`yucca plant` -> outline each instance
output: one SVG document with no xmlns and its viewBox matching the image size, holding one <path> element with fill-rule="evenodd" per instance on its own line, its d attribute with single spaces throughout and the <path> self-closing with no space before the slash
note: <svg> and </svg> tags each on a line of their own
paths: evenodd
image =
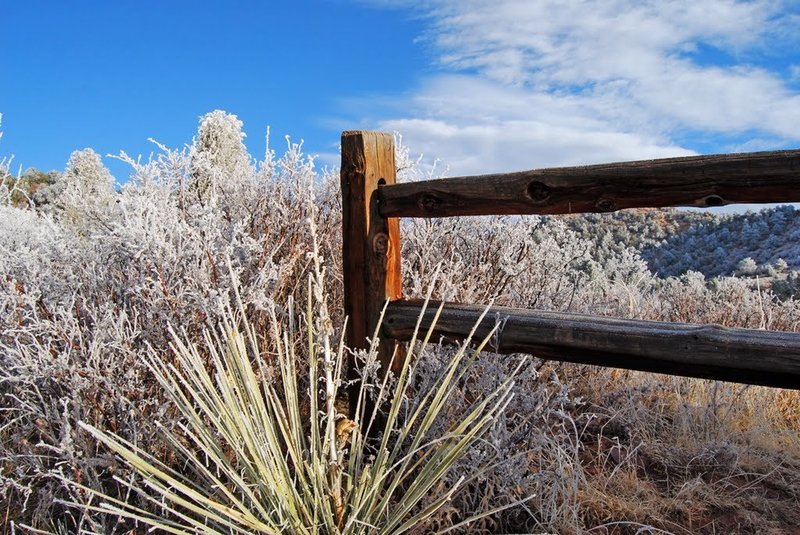
<svg viewBox="0 0 800 535">
<path fill-rule="evenodd" d="M 87 511 L 113 514 L 172 533 L 280 533 L 307 534 L 404 533 L 436 513 L 473 474 L 466 474 L 443 492 L 439 485 L 456 462 L 487 429 L 512 398 L 513 374 L 495 391 L 482 396 L 459 421 L 450 424 L 446 433 L 433 436 L 434 423 L 466 372 L 469 362 L 487 341 L 470 350 L 466 343 L 457 351 L 430 391 L 417 394 L 418 402 L 408 403 L 413 363 L 431 335 L 413 343 L 398 377 L 360 383 L 353 421 L 337 411 L 336 403 L 346 370 L 347 350 L 341 338 L 336 344 L 323 284 L 324 270 L 319 252 L 314 250 L 306 311 L 307 336 L 301 356 L 296 353 L 294 316 L 280 322 L 273 310 L 270 335 L 274 354 L 261 355 L 258 332 L 248 323 L 240 297 L 236 313 L 226 313 L 217 331 L 206 333 L 202 348 L 173 332 L 173 362 L 168 362 L 151 350 L 147 365 L 181 415 L 179 428 L 161 430 L 181 462 L 168 464 L 126 440 L 82 422 L 81 426 L 113 451 L 139 475 L 138 483 L 118 480 L 155 506 L 150 511 L 82 486 L 99 499 Z M 365 353 L 364 369 L 375 369 L 377 332 L 371 349 Z M 376 435 L 371 429 L 379 419 L 384 428 L 369 445 L 366 437 Z M 366 404 L 369 395 L 377 395 L 377 402 Z M 298 362 L 308 362 L 305 370 L 298 369 Z M 475 519 L 491 512 L 477 512 Z"/>
</svg>

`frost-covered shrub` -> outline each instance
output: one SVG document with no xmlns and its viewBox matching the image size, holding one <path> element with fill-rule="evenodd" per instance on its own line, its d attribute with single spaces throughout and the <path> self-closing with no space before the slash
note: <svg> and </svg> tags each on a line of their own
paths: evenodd
<svg viewBox="0 0 800 535">
<path fill-rule="evenodd" d="M 316 221 L 327 263 L 336 272 L 340 223 L 334 181 L 317 173 L 299 145 L 290 145 L 279 159 L 270 151 L 258 167 L 241 158 L 215 158 L 229 148 L 231 128 L 242 125 L 235 118 L 216 111 L 201 120 L 202 150 L 199 158 L 194 145 L 184 150 L 163 150 L 157 158 L 142 164 L 122 155 L 132 166 L 131 179 L 116 193 L 111 176 L 91 150 L 72 154 L 51 210 L 35 211 L 4 204 L 0 207 L 0 402 L 6 419 L 1 427 L 4 501 L 24 520 L 39 528 L 52 529 L 57 519 L 70 531 L 90 519 L 63 517 L 57 498 L 81 502 L 82 496 L 71 495 L 56 476 L 64 475 L 95 484 L 112 495 L 119 495 L 119 487 L 111 478 L 115 463 L 97 451 L 75 424 L 80 419 L 157 450 L 164 447 L 153 436 L 152 423 L 156 417 L 169 426 L 170 417 L 140 361 L 148 345 L 167 354 L 168 325 L 179 326 L 191 337 L 214 325 L 231 298 L 231 276 L 239 279 L 243 296 L 256 325 L 269 305 L 285 306 L 289 295 L 303 298 L 309 250 L 307 198 L 314 196 L 317 202 Z M 190 196 L 191 177 L 200 160 L 211 176 L 231 179 L 219 187 L 220 194 L 201 199 Z M 331 292 L 331 302 L 340 303 L 340 291 Z M 105 532 L 113 528 L 84 525 Z"/>
<path fill-rule="evenodd" d="M 737 265 L 737 270 L 736 270 L 738 274 L 746 276 L 755 274 L 758 268 L 756 262 L 750 257 L 746 257 L 739 261 Z"/>
<path fill-rule="evenodd" d="M 249 155 L 243 142 L 245 135 L 242 131 L 243 123 L 234 116 L 218 110 L 204 116 L 201 120 L 198 132 L 189 150 L 190 171 L 189 188 L 198 201 L 205 203 L 217 201 L 225 197 L 234 197 L 238 189 L 246 185 L 253 176 L 253 170 Z"/>
<path fill-rule="evenodd" d="M 55 183 L 39 195 L 39 200 L 53 200 L 58 218 L 66 225 L 78 232 L 91 233 L 99 227 L 108 227 L 116 218 L 113 208 L 117 199 L 114 190 L 114 178 L 101 161 L 100 156 L 90 148 L 80 151 L 76 151 L 71 154 L 65 170 L 58 178 Z"/>
<path fill-rule="evenodd" d="M 402 229 L 407 293 L 420 296 L 431 283 L 437 267 L 441 268 L 441 275 L 435 280 L 434 295 L 447 301 L 486 303 L 493 299 L 496 304 L 540 309 L 633 315 L 629 287 L 645 284 L 652 278 L 644 263 L 629 249 L 611 258 L 604 259 L 605 268 L 592 253 L 591 244 L 580 238 L 561 221 L 553 220 L 545 221 L 535 216 L 510 218 L 498 217 L 476 218 L 414 219 Z"/>
<path fill-rule="evenodd" d="M 57 500 L 84 504 L 89 498 L 63 483 L 66 477 L 153 511 L 157 506 L 128 494 L 117 480 L 131 475 L 75 425 L 80 420 L 114 433 L 168 459 L 170 451 L 154 431 L 155 420 L 169 428 L 177 419 L 141 363 L 149 345 L 168 361 L 168 325 L 178 326 L 189 340 L 197 340 L 204 329 L 215 327 L 237 280 L 251 324 L 264 330 L 273 305 L 280 322 L 303 316 L 286 310 L 290 299 L 304 304 L 313 245 L 307 221 L 313 217 L 326 270 L 332 325 L 341 328 L 341 217 L 337 173 L 317 170 L 300 145 L 290 144 L 280 157 L 268 148 L 263 160 L 255 161 L 245 151 L 239 119 L 218 111 L 203 117 L 194 141 L 181 151 L 161 146 L 159 154 L 145 163 L 120 154 L 131 167 L 131 178 L 117 190 L 96 154 L 85 150 L 73 154 L 62 177 L 41 196 L 16 204 L 10 194 L 16 184 L 4 163 L 0 167 L 0 493 L 13 521 L 48 530 L 128 533 L 133 526 L 85 515 Z M 691 481 L 670 471 L 686 451 L 715 451 L 709 441 L 731 436 L 729 447 L 742 449 L 759 436 L 782 436 L 790 447 L 799 411 L 796 397 L 748 389 L 748 407 L 778 407 L 774 413 L 698 410 L 704 404 L 743 399 L 732 386 L 714 390 L 709 383 L 533 360 L 523 372 L 508 412 L 496 421 L 487 438 L 468 453 L 467 462 L 497 462 L 496 468 L 470 483 L 433 520 L 433 527 L 446 528 L 480 507 L 499 508 L 535 493 L 524 505 L 488 517 L 473 529 L 487 532 L 541 530 L 578 533 L 610 518 L 634 518 L 657 525 L 678 502 L 641 468 L 659 465 L 657 476 L 678 486 Z M 436 298 L 638 318 L 792 330 L 800 324 L 800 308 L 794 300 L 779 301 L 770 291 L 738 278 L 708 278 L 694 271 L 668 279 L 656 278 L 623 236 L 644 232 L 653 243 L 663 238 L 659 225 L 627 229 L 625 216 L 611 235 L 594 239 L 585 221 L 530 216 L 403 221 L 402 238 L 405 296 L 421 297 L 432 284 Z M 507 373 L 513 358 L 482 353 L 445 412 L 441 428 Z M 452 350 L 433 346 L 422 354 L 411 395 L 425 390 Z M 427 178 L 436 170 L 424 169 L 401 147 L 398 158 L 404 180 Z M 614 509 L 625 492 L 654 499 L 648 510 Z M 774 476 L 790 482 L 798 473 L 781 469 Z M 658 432 L 667 430 L 675 440 L 661 445 Z M 305 326 L 300 318 L 295 325 L 300 348 Z M 700 436 L 686 421 L 715 431 Z M 748 472 L 733 462 L 730 474 Z M 263 354 L 271 355 L 270 341 L 264 340 Z"/>
</svg>

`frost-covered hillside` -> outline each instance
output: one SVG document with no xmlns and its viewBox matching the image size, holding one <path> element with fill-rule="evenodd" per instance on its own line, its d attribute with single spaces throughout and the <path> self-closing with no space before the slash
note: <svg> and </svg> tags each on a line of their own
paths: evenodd
<svg viewBox="0 0 800 535">
<path fill-rule="evenodd" d="M 762 274 L 781 275 L 800 268 L 800 212 L 790 204 L 746 213 L 718 214 L 671 209 L 651 210 L 630 210 L 608 215 L 589 214 L 568 218 L 569 227 L 594 243 L 600 257 L 609 256 L 625 247 L 634 247 L 653 272 L 662 277 L 679 276 L 689 271 L 701 272 L 707 277 Z"/>
</svg>

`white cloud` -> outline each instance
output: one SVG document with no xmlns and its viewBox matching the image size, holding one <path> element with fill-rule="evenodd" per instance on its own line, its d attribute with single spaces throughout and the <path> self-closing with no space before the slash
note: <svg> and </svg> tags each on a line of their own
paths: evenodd
<svg viewBox="0 0 800 535">
<path fill-rule="evenodd" d="M 766 47 L 778 47 L 795 38 L 784 28 L 797 17 L 797 3 L 788 1 L 679 0 L 674 2 L 625 0 L 439 0 L 423 3 L 402 3 L 428 17 L 430 29 L 423 39 L 437 55 L 441 72 L 428 79 L 403 104 L 383 110 L 371 119 L 374 125 L 401 130 L 412 149 L 425 151 L 448 162 L 455 174 L 678 155 L 692 152 L 688 133 L 702 133 L 703 139 L 721 138 L 718 150 L 770 138 L 787 144 L 800 141 L 800 95 L 779 72 L 756 60 Z"/>
<path fill-rule="evenodd" d="M 384 120 L 377 126 L 382 129 L 400 131 L 413 150 L 431 148 L 431 156 L 441 157 L 451 168 L 451 174 L 467 174 L 574 164 L 584 164 L 642 158 L 653 158 L 692 154 L 686 150 L 657 137 L 620 131 L 603 116 L 616 114 L 605 99 L 570 95 L 553 95 L 525 90 L 467 76 L 442 76 L 433 80 L 408 103 L 412 110 L 419 110 L 419 116 Z"/>
</svg>

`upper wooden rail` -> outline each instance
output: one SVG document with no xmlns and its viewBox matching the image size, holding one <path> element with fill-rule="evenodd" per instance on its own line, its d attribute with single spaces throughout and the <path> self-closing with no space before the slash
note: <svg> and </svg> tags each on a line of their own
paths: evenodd
<svg viewBox="0 0 800 535">
<path fill-rule="evenodd" d="M 524 171 L 512 173 L 442 179 L 390 185 L 379 188 L 378 197 L 379 211 L 382 217 L 442 217 L 466 215 L 557 214 L 608 212 L 629 208 L 680 206 L 706 207 L 740 203 L 800 202 L 800 150 L 688 157 Z"/>
<path fill-rule="evenodd" d="M 781 332 L 692 324 L 638 320 L 501 307 L 491 307 L 476 330 L 474 342 L 480 342 L 499 323 L 499 328 L 487 348 L 498 353 L 529 353 L 539 357 L 578 363 L 787 388 L 800 389 L 800 333 Z M 433 341 L 440 337 L 449 343 L 458 343 L 466 339 L 487 308 L 479 305 L 446 304 L 435 326 Z M 409 342 L 424 308 L 420 301 L 396 301 L 389 303 L 383 324 L 384 337 Z M 439 303 L 431 302 L 420 321 L 420 330 L 423 334 L 430 328 Z"/>
</svg>

